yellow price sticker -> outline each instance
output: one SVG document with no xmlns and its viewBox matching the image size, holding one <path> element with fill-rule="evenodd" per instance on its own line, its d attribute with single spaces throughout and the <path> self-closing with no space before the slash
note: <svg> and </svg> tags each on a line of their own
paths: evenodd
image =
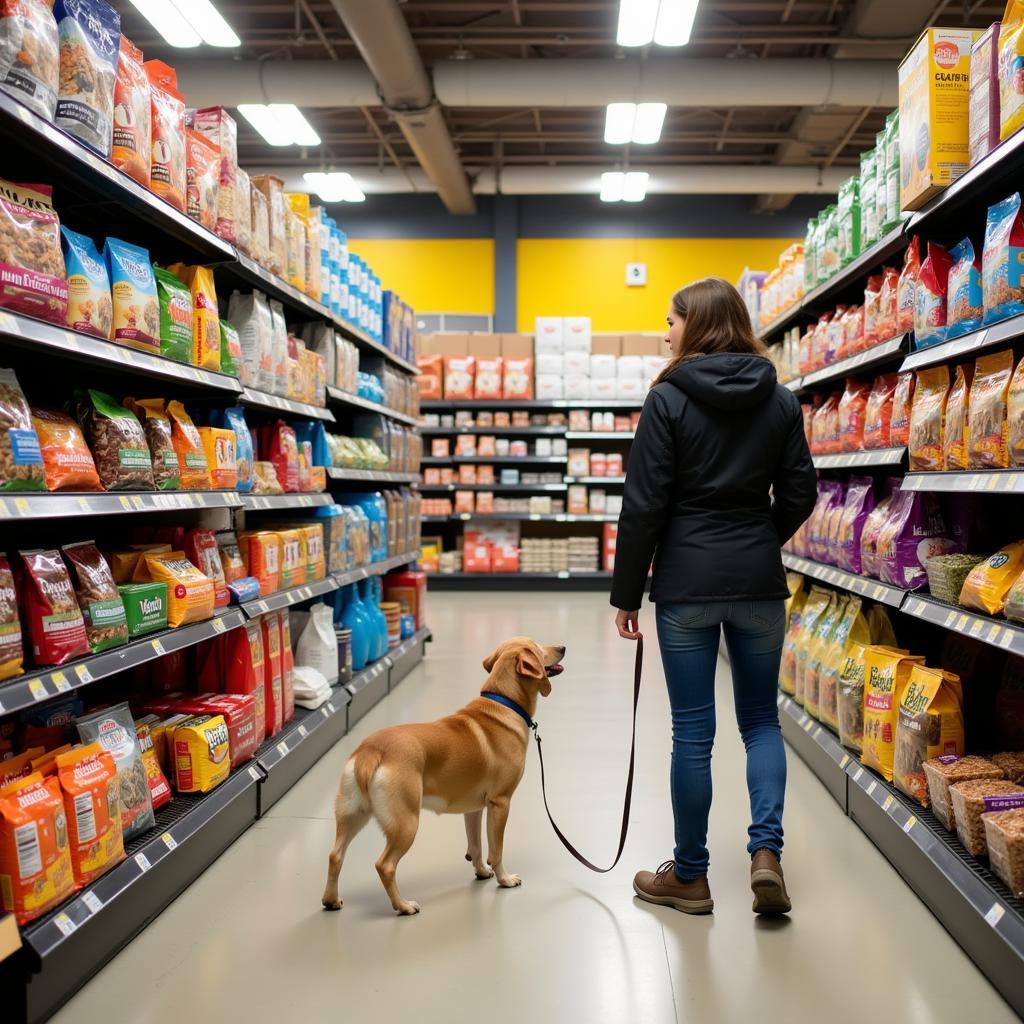
<svg viewBox="0 0 1024 1024">
<path fill-rule="evenodd" d="M 162 656 L 166 654 L 166 651 L 159 639 L 155 639 L 151 641 L 151 646 L 153 650 L 158 656 Z"/>
<path fill-rule="evenodd" d="M 911 815 L 905 823 L 903 827 L 903 831 L 908 834 L 917 822 L 917 816 Z"/>
<path fill-rule="evenodd" d="M 131 511 L 132 505 L 128 497 L 123 495 L 119 497 L 119 502 L 123 509 L 127 511 Z"/>
<path fill-rule="evenodd" d="M 82 683 L 87 683 L 92 681 L 92 676 L 87 666 L 83 664 L 75 666 L 74 671 Z"/>
<path fill-rule="evenodd" d="M 15 509 L 17 513 L 22 516 L 28 516 L 31 512 L 31 508 L 28 500 L 24 498 L 14 498 Z"/>
<path fill-rule="evenodd" d="M 45 686 L 41 680 L 37 678 L 29 679 L 28 686 L 34 700 L 38 701 L 46 699 L 48 695 Z"/>
<path fill-rule="evenodd" d="M 889 794 L 884 801 L 882 806 L 884 811 L 887 811 L 891 808 L 895 801 L 894 795 Z"/>
<path fill-rule="evenodd" d="M 63 672 L 58 671 L 51 674 L 51 679 L 58 692 L 66 692 L 72 689 L 71 684 Z"/>
</svg>

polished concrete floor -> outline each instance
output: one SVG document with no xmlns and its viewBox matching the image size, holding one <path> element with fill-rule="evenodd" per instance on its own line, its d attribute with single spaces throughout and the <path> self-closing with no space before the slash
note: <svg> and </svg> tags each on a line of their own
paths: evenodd
<svg viewBox="0 0 1024 1024">
<path fill-rule="evenodd" d="M 428 600 L 435 639 L 425 662 L 73 1000 L 55 1019 L 62 1024 L 107 1024 L 111 1019 L 169 1024 L 220 1022 L 416 1021 L 432 1024 L 469 1021 L 670 1024 L 674 1022 L 852 1022 L 1008 1022 L 1018 1019 L 804 765 L 790 753 L 785 864 L 795 908 L 790 921 L 756 921 L 750 912 L 743 755 L 733 722 L 726 666 L 720 662 L 720 725 L 714 764 L 716 795 L 711 826 L 713 916 L 695 918 L 635 901 L 630 882 L 635 869 L 655 866 L 671 854 L 672 826 L 667 781 L 669 746 L 668 712 L 649 612 L 641 616 L 650 638 L 638 740 L 638 766 L 631 833 L 620 867 L 597 876 L 578 865 L 560 846 L 544 817 L 534 750 L 513 805 L 506 840 L 506 867 L 523 876 L 523 887 L 509 891 L 472 878 L 461 819 L 424 813 L 419 837 L 398 871 L 404 897 L 419 901 L 423 913 L 407 919 L 394 916 L 372 866 L 383 844 L 372 824 L 351 845 L 342 879 L 343 911 L 329 914 L 319 908 L 328 851 L 333 839 L 332 801 L 340 768 L 354 745 L 378 726 L 444 715 L 480 691 L 482 658 L 503 638 L 520 633 L 568 646 L 565 671 L 541 711 L 551 805 L 560 825 L 593 861 L 608 863 L 615 849 L 627 755 L 633 647 L 615 635 L 603 594 L 433 594 Z"/>
</svg>

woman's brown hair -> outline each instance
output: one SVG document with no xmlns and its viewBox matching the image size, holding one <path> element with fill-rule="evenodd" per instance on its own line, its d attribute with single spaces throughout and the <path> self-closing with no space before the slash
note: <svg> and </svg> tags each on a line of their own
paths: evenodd
<svg viewBox="0 0 1024 1024">
<path fill-rule="evenodd" d="M 685 320 L 681 351 L 671 358 L 656 380 L 655 385 L 666 379 L 671 372 L 683 362 L 694 357 L 719 353 L 740 353 L 768 357 L 767 349 L 754 333 L 747 308 L 736 288 L 720 277 L 707 277 L 682 288 L 673 295 L 671 305 L 675 314 Z"/>
</svg>

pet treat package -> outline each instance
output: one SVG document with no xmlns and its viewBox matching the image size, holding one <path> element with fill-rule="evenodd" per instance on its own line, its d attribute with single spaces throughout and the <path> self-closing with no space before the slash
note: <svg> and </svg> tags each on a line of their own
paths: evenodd
<svg viewBox="0 0 1024 1024">
<path fill-rule="evenodd" d="M 0 367 L 0 491 L 37 491 L 46 489 L 43 460 L 38 436 L 32 422 L 30 409 L 13 370 Z"/>
<path fill-rule="evenodd" d="M 136 734 L 139 744 L 150 790 L 151 799 L 154 810 L 158 810 L 172 799 L 171 788 L 165 775 L 155 748 L 150 725 L 136 720 Z"/>
<path fill-rule="evenodd" d="M 217 540 L 212 530 L 202 528 L 193 528 L 186 533 L 184 550 L 191 563 L 214 582 L 214 608 L 225 607 L 229 602 L 224 569 Z"/>
<path fill-rule="evenodd" d="M 203 443 L 198 431 L 183 405 L 177 401 L 167 402 L 167 415 L 171 422 L 172 434 L 172 443 L 177 454 L 182 488 L 186 490 L 211 490 L 211 481 L 209 467 Z"/>
<path fill-rule="evenodd" d="M 189 112 L 189 120 L 195 131 L 202 134 L 210 143 L 217 153 L 217 202 L 214 214 L 214 229 L 221 238 L 233 244 L 238 241 L 236 230 L 236 217 L 238 168 L 237 149 L 237 123 L 223 107 L 204 107 Z"/>
<path fill-rule="evenodd" d="M 948 395 L 942 435 L 943 467 L 948 470 L 965 470 L 968 464 L 968 440 L 967 436 L 970 394 L 973 380 L 973 365 L 968 363 L 956 367 L 953 384 Z"/>
<path fill-rule="evenodd" d="M 886 341 L 898 335 L 898 294 L 899 272 L 895 267 L 884 267 L 883 272 L 881 289 L 879 295 L 879 306 L 876 333 L 880 341 Z"/>
<path fill-rule="evenodd" d="M 111 337 L 113 317 L 110 282 L 106 265 L 92 240 L 62 226 L 61 233 L 68 288 L 68 299 L 66 322 L 71 329 L 106 339 Z"/>
<path fill-rule="evenodd" d="M 283 700 L 281 666 L 280 631 L 276 615 L 269 614 L 260 617 L 264 656 L 264 683 L 266 736 L 270 737 L 279 732 L 283 724 Z"/>
<path fill-rule="evenodd" d="M 961 605 L 988 615 L 998 615 L 1002 613 L 1011 589 L 1024 572 L 1024 542 L 1016 542 L 1005 546 L 993 555 L 971 569 L 962 588 L 959 599 Z"/>
<path fill-rule="evenodd" d="M 976 258 L 974 248 L 969 238 L 965 238 L 950 250 L 951 265 L 948 280 L 948 305 L 946 338 L 950 339 L 980 328 L 983 318 L 982 270 L 980 253 Z"/>
<path fill-rule="evenodd" d="M 241 346 L 242 357 L 240 379 L 243 385 L 265 392 L 270 392 L 273 387 L 273 329 L 270 308 L 265 296 L 259 292 L 243 294 L 236 291 L 231 294 L 227 317 L 237 328 Z"/>
<path fill-rule="evenodd" d="M 47 121 L 53 121 L 57 97 L 60 64 L 58 31 L 51 4 L 44 0 L 0 0 L 0 87 Z"/>
<path fill-rule="evenodd" d="M 43 461 L 47 490 L 52 491 L 70 490 L 75 491 L 100 491 L 102 487 L 92 455 L 86 443 L 79 426 L 68 414 L 61 411 L 36 407 L 32 413 L 32 422 L 38 438 Z"/>
<path fill-rule="evenodd" d="M 998 27 L 998 89 L 997 116 L 999 120 L 999 138 L 1006 140 L 1024 125 L 1024 91 L 1020 85 L 1021 72 L 1024 67 L 1024 4 L 1018 0 L 1008 0 L 1001 23 Z"/>
<path fill-rule="evenodd" d="M 941 246 L 930 241 L 927 245 L 927 255 L 922 265 L 915 290 L 915 313 L 914 318 L 915 346 L 919 348 L 939 343 L 945 339 L 947 320 L 948 282 L 952 261 L 949 253 Z"/>
<path fill-rule="evenodd" d="M 175 727 L 173 735 L 174 787 L 180 793 L 206 793 L 215 788 L 229 775 L 231 764 L 228 728 L 222 715 L 209 715 L 205 714 L 186 719 Z"/>
<path fill-rule="evenodd" d="M 133 413 L 104 393 L 91 389 L 77 395 L 78 420 L 93 453 L 101 482 L 106 490 L 154 490 L 154 482 L 151 457 L 144 430 Z"/>
<path fill-rule="evenodd" d="M 259 532 L 243 532 L 237 536 L 246 568 L 246 574 L 257 579 L 260 587 L 260 596 L 265 596 L 280 589 L 281 544 L 278 534 L 266 531 Z"/>
<path fill-rule="evenodd" d="M 193 310 L 190 291 L 177 276 L 162 267 L 153 267 L 157 289 L 160 323 L 160 355 L 184 363 L 191 362 L 193 325 Z"/>
<path fill-rule="evenodd" d="M 14 578 L 7 558 L 0 553 L 0 681 L 12 678 L 22 673 L 24 665 L 21 625 L 18 613 L 17 594 Z"/>
<path fill-rule="evenodd" d="M 861 763 L 879 773 L 888 781 L 893 782 L 896 726 L 900 704 L 915 666 L 923 666 L 925 658 L 884 646 L 871 646 L 866 648 L 864 658 L 865 665 L 864 730 Z"/>
<path fill-rule="evenodd" d="M 923 369 L 918 373 L 910 416 L 908 439 L 910 467 L 914 471 L 942 470 L 944 463 L 943 441 L 947 401 L 950 389 L 949 370 L 945 365 Z"/>
<path fill-rule="evenodd" d="M 861 450 L 864 446 L 865 417 L 871 386 L 867 381 L 847 378 L 844 393 L 838 405 L 839 451 L 850 452 Z"/>
<path fill-rule="evenodd" d="M 206 426 L 198 428 L 210 473 L 211 486 L 215 490 L 236 490 L 238 479 L 236 448 L 236 435 L 232 429 Z"/>
<path fill-rule="evenodd" d="M 916 382 L 916 376 L 913 370 L 898 374 L 896 388 L 893 395 L 892 416 L 890 423 L 890 444 L 895 447 L 907 445 L 909 440 L 909 427 Z"/>
<path fill-rule="evenodd" d="M 126 398 L 124 403 L 126 408 L 133 412 L 141 424 L 149 447 L 152 462 L 155 485 L 157 490 L 178 490 L 182 487 L 178 460 L 178 456 L 173 444 L 171 423 L 164 409 L 163 399 L 137 399 Z"/>
<path fill-rule="evenodd" d="M 844 616 L 849 600 L 845 595 L 839 595 L 831 605 L 829 611 L 820 619 L 808 648 L 808 653 L 803 673 L 804 709 L 814 718 L 821 720 L 821 694 L 820 690 L 821 670 L 825 654 L 832 642 L 838 627 Z M 798 695 L 800 691 L 800 682 L 798 681 Z"/>
<path fill-rule="evenodd" d="M 783 692 L 795 696 L 801 649 L 805 647 L 811 637 L 815 625 L 828 606 L 829 598 L 828 591 L 814 585 L 809 593 L 801 611 L 794 610 L 791 614 L 783 649 L 782 665 L 780 673 L 780 686 Z"/>
<path fill-rule="evenodd" d="M 1011 379 L 1013 374 L 1013 353 L 1010 349 L 977 358 L 971 389 L 968 414 L 968 463 L 970 468 L 985 469 L 1005 469 L 1009 465 L 1007 445 L 1008 435 L 1007 405 Z"/>
<path fill-rule="evenodd" d="M 982 267 L 984 323 L 992 323 L 1024 312 L 1024 223 L 1021 218 L 1021 198 L 1019 193 L 1015 193 L 988 209 Z"/>
<path fill-rule="evenodd" d="M 897 374 L 886 374 L 875 378 L 868 396 L 864 417 L 863 448 L 868 449 L 887 448 L 891 446 L 891 423 L 893 407 L 893 401 L 898 379 Z"/>
<path fill-rule="evenodd" d="M 185 202 L 187 181 L 185 122 L 185 102 L 177 87 L 176 73 L 173 68 L 158 60 L 148 60 L 144 65 L 150 84 L 151 111 L 150 186 L 154 193 L 182 212 L 186 210 Z"/>
<path fill-rule="evenodd" d="M 75 590 L 84 620 L 90 651 L 95 654 L 126 643 L 129 638 L 124 604 L 108 564 L 92 540 L 63 546 L 62 550 L 74 580 Z"/>
<path fill-rule="evenodd" d="M 870 643 L 872 639 L 869 625 L 860 598 L 851 595 L 829 640 L 822 651 L 819 670 L 819 719 L 836 732 L 839 726 L 839 692 L 841 673 L 847 648 L 855 643 L 862 646 Z"/>
<path fill-rule="evenodd" d="M 851 477 L 847 489 L 845 503 L 841 514 L 837 539 L 836 562 L 839 567 L 859 575 L 862 570 L 861 541 L 864 527 L 868 517 L 875 507 L 874 482 L 870 477 Z"/>
<path fill-rule="evenodd" d="M 143 62 L 143 53 L 123 35 L 120 39 L 114 95 L 111 163 L 148 188 L 150 184 L 151 97 L 149 81 Z"/>
<path fill-rule="evenodd" d="M 90 650 L 83 618 L 66 566 L 58 550 L 20 551 L 22 578 L 21 607 L 33 653 L 33 661 L 36 666 L 56 666 L 89 654 Z"/>
<path fill-rule="evenodd" d="M 1015 368 L 1011 379 L 1007 398 L 1006 421 L 1008 458 L 1011 465 L 1016 467 L 1024 465 L 1024 358 Z"/>
<path fill-rule="evenodd" d="M 193 365 L 216 372 L 220 372 L 220 330 L 217 299 L 212 270 L 204 266 L 187 266 L 183 264 L 175 264 L 170 268 L 191 290 L 193 313 L 193 340 L 191 358 Z"/>
<path fill-rule="evenodd" d="M 989 152 L 997 146 L 1000 140 L 1000 88 L 1002 83 L 999 66 L 999 47 L 1000 25 L 997 21 L 983 32 L 972 45 L 970 62 L 969 131 L 969 162 L 972 167 Z M 1021 102 L 1018 95 L 1015 102 Z"/>
<path fill-rule="evenodd" d="M 884 581 L 905 590 L 915 590 L 925 585 L 927 581 L 925 565 L 929 557 L 955 552 L 959 545 L 948 537 L 937 495 L 927 492 L 900 491 L 893 500 L 889 516 L 879 532 L 876 546 L 880 577 Z"/>
<path fill-rule="evenodd" d="M 178 551 L 169 553 L 143 553 L 136 575 L 142 576 L 140 582 L 161 582 L 167 584 L 168 598 L 168 625 L 173 628 L 213 617 L 215 604 L 215 581 L 202 573 L 188 558 L 184 552 Z"/>
<path fill-rule="evenodd" d="M 106 238 L 104 252 L 111 288 L 113 327 L 112 340 L 155 355 L 160 355 L 160 319 L 156 281 L 148 251 L 114 238 Z"/>
<path fill-rule="evenodd" d="M 214 230 L 217 223 L 219 165 L 219 153 L 216 146 L 201 133 L 191 128 L 186 128 L 186 213 L 208 230 Z"/>
<path fill-rule="evenodd" d="M 911 237 L 905 253 L 903 266 L 901 270 L 897 287 L 897 329 L 901 334 L 914 330 L 915 302 L 915 291 L 921 267 L 919 236 Z"/>
<path fill-rule="evenodd" d="M 220 372 L 230 376 L 239 377 L 241 373 L 242 361 L 242 350 L 240 337 L 235 327 L 225 319 L 220 319 L 219 323 L 220 335 Z"/>
</svg>

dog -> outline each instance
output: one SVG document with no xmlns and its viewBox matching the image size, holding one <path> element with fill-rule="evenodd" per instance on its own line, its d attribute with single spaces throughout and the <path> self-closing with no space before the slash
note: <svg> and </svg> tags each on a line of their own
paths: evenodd
<svg viewBox="0 0 1024 1024">
<path fill-rule="evenodd" d="M 525 719 L 514 707 L 481 695 L 452 715 L 431 723 L 405 725 L 382 729 L 364 740 L 344 765 L 335 804 L 336 840 L 329 856 L 328 875 L 321 903 L 326 910 L 340 910 L 339 877 L 348 845 L 373 816 L 384 833 L 386 845 L 375 867 L 394 909 L 400 916 L 419 913 L 419 903 L 402 898 L 396 880 L 397 865 L 412 845 L 418 830 L 421 807 L 442 814 L 464 814 L 468 848 L 466 855 L 480 881 L 494 877 L 501 888 L 521 886 L 521 879 L 504 868 L 503 842 L 511 798 L 523 775 L 530 729 Z M 496 694 L 515 705 L 532 720 L 539 697 L 551 694 L 550 678 L 561 673 L 565 646 L 540 645 L 528 638 L 518 636 L 503 643 L 482 662 L 489 674 L 481 692 Z M 488 859 L 482 859 L 483 810 L 487 811 Z"/>
</svg>

